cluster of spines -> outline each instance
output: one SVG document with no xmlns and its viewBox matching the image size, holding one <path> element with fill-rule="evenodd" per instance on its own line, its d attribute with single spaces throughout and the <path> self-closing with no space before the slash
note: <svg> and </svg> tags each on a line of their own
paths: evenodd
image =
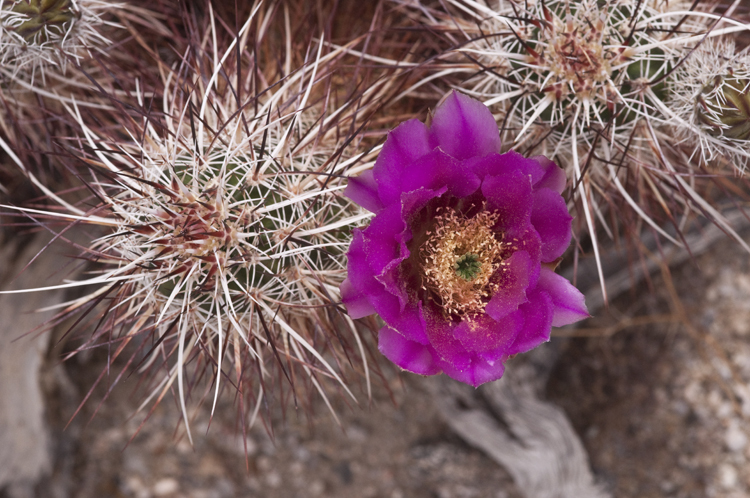
<svg viewBox="0 0 750 498">
<path fill-rule="evenodd" d="M 694 149 L 690 155 L 711 169 L 716 169 L 717 163 L 730 162 L 740 171 L 744 172 L 750 159 L 750 56 L 745 52 L 737 52 L 735 45 L 731 40 L 720 40 L 708 39 L 684 50 L 689 53 L 675 69 L 673 78 L 668 79 L 669 99 L 668 105 L 673 112 L 670 121 L 680 140 L 688 147 Z"/>
<path fill-rule="evenodd" d="M 98 0 L 1 0 L 0 5 L 0 63 L 3 69 L 1 74 L 4 79 L 18 79 L 32 81 L 40 77 L 45 80 L 45 75 L 50 67 L 56 67 L 55 72 L 62 75 L 70 61 L 78 62 L 91 51 L 108 45 L 112 42 L 107 38 L 104 28 L 114 28 L 119 27 L 111 21 L 105 21 L 104 17 L 109 13 L 115 13 L 120 5 L 114 2 L 105 2 Z"/>
</svg>

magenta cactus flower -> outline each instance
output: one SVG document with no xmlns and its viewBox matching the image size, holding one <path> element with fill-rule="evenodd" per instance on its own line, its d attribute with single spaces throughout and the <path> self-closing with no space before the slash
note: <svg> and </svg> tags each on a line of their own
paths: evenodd
<svg viewBox="0 0 750 498">
<path fill-rule="evenodd" d="M 353 319 L 378 313 L 386 325 L 379 330 L 379 351 L 406 371 L 427 375 L 444 373 L 473 387 L 502 377 L 505 361 L 513 355 L 528 351 L 549 340 L 551 327 L 570 324 L 589 316 L 581 293 L 569 282 L 552 271 L 571 241 L 571 216 L 561 195 L 566 183 L 565 173 L 544 156 L 526 158 L 512 151 L 501 155 L 499 131 L 491 112 L 480 102 L 454 91 L 437 107 L 429 127 L 417 120 L 407 120 L 390 133 L 372 170 L 350 180 L 344 195 L 376 214 L 366 229 L 355 229 L 348 255 L 348 276 L 341 286 L 342 300 Z"/>
</svg>

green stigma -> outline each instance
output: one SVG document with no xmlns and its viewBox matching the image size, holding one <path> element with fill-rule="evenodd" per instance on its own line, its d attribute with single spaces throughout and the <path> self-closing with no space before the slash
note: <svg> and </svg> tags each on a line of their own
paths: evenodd
<svg viewBox="0 0 750 498">
<path fill-rule="evenodd" d="M 49 29 L 57 31 L 60 36 L 68 30 L 70 23 L 79 15 L 75 11 L 71 0 L 19 0 L 10 10 L 28 18 L 12 28 L 29 43 L 33 42 L 42 43 L 48 41 Z"/>
<path fill-rule="evenodd" d="M 478 256 L 472 253 L 467 253 L 457 259 L 453 266 L 457 275 L 467 281 L 473 280 L 479 273 L 481 269 L 481 263 Z"/>
</svg>

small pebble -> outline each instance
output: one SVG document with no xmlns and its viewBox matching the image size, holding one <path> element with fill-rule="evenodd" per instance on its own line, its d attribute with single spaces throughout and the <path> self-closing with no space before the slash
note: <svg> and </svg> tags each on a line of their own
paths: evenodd
<svg viewBox="0 0 750 498">
<path fill-rule="evenodd" d="M 724 463 L 719 466 L 718 471 L 719 481 L 721 486 L 725 489 L 729 490 L 733 489 L 737 486 L 738 480 L 738 473 L 734 466 Z"/>
<path fill-rule="evenodd" d="M 282 483 L 282 479 L 280 475 L 274 471 L 270 471 L 265 477 L 267 483 L 270 487 L 275 488 L 279 487 Z"/>
<path fill-rule="evenodd" d="M 730 451 L 737 452 L 743 451 L 747 445 L 748 441 L 747 435 L 744 432 L 739 426 L 736 420 L 732 420 L 725 434 L 725 444 Z"/>
<path fill-rule="evenodd" d="M 176 479 L 170 478 L 165 478 L 160 480 L 155 484 L 153 488 L 153 492 L 155 496 L 164 496 L 172 494 L 179 490 L 179 484 Z"/>
</svg>

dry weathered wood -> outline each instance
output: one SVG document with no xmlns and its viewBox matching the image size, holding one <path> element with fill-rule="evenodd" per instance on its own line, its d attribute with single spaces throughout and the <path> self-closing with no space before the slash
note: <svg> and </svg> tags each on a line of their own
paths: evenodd
<svg viewBox="0 0 750 498">
<path fill-rule="evenodd" d="M 7 487 L 18 490 L 34 484 L 50 468 L 49 437 L 44 418 L 44 401 L 40 385 L 40 369 L 47 347 L 49 332 L 27 334 L 52 316 L 52 312 L 39 313 L 34 310 L 61 302 L 63 295 L 61 291 L 0 295 L 0 489 Z M 45 237 L 38 236 L 21 242 L 9 241 L 0 248 L 0 289 L 4 290 L 32 288 L 49 282 L 48 277 L 55 274 L 60 268 L 60 256 L 52 251 L 44 252 L 38 260 L 21 274 L 25 265 L 49 240 Z"/>
<path fill-rule="evenodd" d="M 602 498 L 610 496 L 595 483 L 585 449 L 563 411 L 553 404 L 540 400 L 538 391 L 540 375 L 535 363 L 550 361 L 551 351 L 543 347 L 517 359 L 502 379 L 475 389 L 443 377 L 437 385 L 434 398 L 443 416 L 452 429 L 469 444 L 481 450 L 509 471 L 521 492 L 530 498 Z"/>
</svg>

